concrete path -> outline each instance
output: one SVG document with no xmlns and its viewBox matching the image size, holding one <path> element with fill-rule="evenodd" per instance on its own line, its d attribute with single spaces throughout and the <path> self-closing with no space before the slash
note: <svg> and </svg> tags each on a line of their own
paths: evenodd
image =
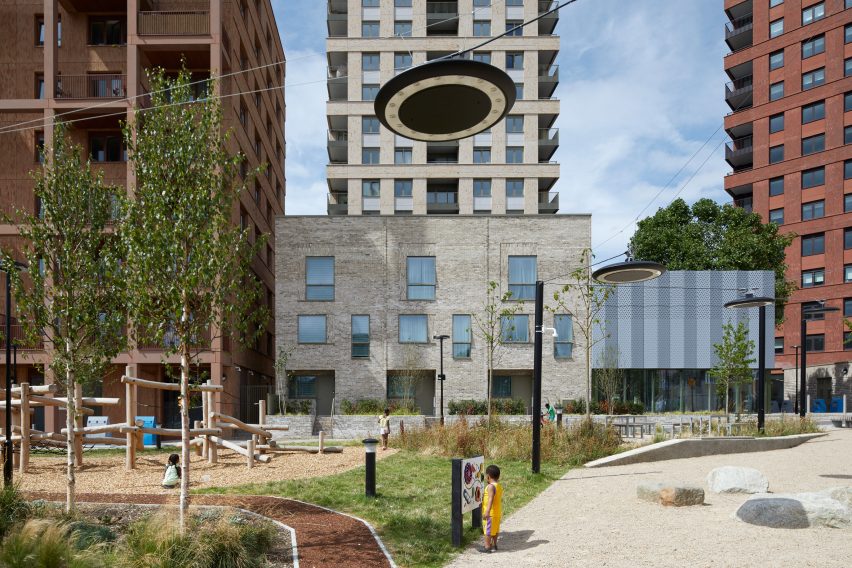
<svg viewBox="0 0 852 568">
<path fill-rule="evenodd" d="M 723 455 L 592 469 L 574 469 L 526 506 L 504 521 L 498 552 L 485 555 L 470 547 L 449 566 L 461 568 L 476 566 L 503 567 L 557 567 L 580 566 L 611 567 L 708 567 L 848 567 L 852 558 L 852 530 L 828 529 L 774 529 L 752 526 L 731 517 L 747 496 L 718 495 L 707 492 L 706 476 L 715 467 L 730 465 L 754 467 L 768 477 L 771 492 L 803 492 L 838 486 L 852 486 L 852 430 L 832 430 L 828 435 L 791 449 L 757 453 Z M 702 507 L 669 508 L 637 500 L 636 485 L 641 482 L 666 480 L 681 481 L 705 487 L 707 503 Z M 511 493 L 512 487 L 505 487 L 506 495 Z"/>
</svg>

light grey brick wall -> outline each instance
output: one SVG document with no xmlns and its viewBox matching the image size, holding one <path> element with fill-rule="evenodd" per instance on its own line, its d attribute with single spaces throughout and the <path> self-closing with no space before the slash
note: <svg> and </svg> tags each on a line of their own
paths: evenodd
<svg viewBox="0 0 852 568">
<path fill-rule="evenodd" d="M 545 300 L 551 299 L 561 278 L 579 266 L 582 251 L 590 246 L 590 215 L 567 215 L 510 217 L 457 215 L 453 216 L 309 217 L 277 217 L 276 222 L 276 347 L 295 347 L 289 366 L 291 370 L 334 372 L 337 406 L 342 399 L 385 398 L 387 370 L 403 369 L 406 347 L 398 342 L 398 314 L 427 314 L 429 336 L 452 333 L 452 314 L 480 313 L 486 301 L 487 281 L 497 281 L 501 293 L 507 290 L 508 255 L 537 255 L 539 280 L 556 279 L 545 290 Z M 471 359 L 453 359 L 451 341 L 444 346 L 445 400 L 487 397 L 487 353 L 482 340 L 474 334 Z M 544 334 L 543 400 L 558 400 L 582 396 L 585 370 L 580 349 L 571 360 L 554 359 L 551 334 Z M 406 296 L 406 256 L 435 255 L 437 276 L 436 301 L 407 301 Z M 335 256 L 335 301 L 325 302 L 305 301 L 305 256 Z M 499 348 L 497 370 L 532 372 L 534 302 L 526 301 L 519 313 L 529 314 L 530 343 Z M 328 343 L 320 345 L 297 345 L 297 315 L 325 314 L 328 322 Z M 368 314 L 371 318 L 370 359 L 351 358 L 351 315 Z M 424 368 L 438 373 L 439 342 L 432 340 L 415 348 Z M 553 327 L 553 316 L 545 312 L 544 326 Z"/>
</svg>

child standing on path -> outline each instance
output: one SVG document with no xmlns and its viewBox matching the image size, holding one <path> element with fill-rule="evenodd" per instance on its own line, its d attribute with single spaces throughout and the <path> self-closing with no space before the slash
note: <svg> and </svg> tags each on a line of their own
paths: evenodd
<svg viewBox="0 0 852 568">
<path fill-rule="evenodd" d="M 485 474 L 488 484 L 485 490 L 483 500 L 483 526 L 485 545 L 482 552 L 490 553 L 497 550 L 497 542 L 502 514 L 502 500 L 503 490 L 499 482 L 500 474 L 500 470 L 498 466 L 494 465 L 489 465 L 486 469 Z"/>
<path fill-rule="evenodd" d="M 382 451 L 387 449 L 390 426 L 389 410 L 390 409 L 386 408 L 383 415 L 379 416 L 378 423 L 379 421 L 380 432 L 382 443 Z"/>
<path fill-rule="evenodd" d="M 179 483 L 181 476 L 181 469 L 178 464 L 179 458 L 178 454 L 171 454 L 168 459 L 168 462 L 165 469 L 162 485 L 164 488 L 171 489 L 175 488 Z"/>
</svg>

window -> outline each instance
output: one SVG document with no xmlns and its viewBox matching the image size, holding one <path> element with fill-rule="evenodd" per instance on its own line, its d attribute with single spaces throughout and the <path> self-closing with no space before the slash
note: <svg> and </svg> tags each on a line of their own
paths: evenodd
<svg viewBox="0 0 852 568">
<path fill-rule="evenodd" d="M 852 228 L 845 228 L 844 231 L 844 249 L 847 250 L 852 249 Z"/>
<path fill-rule="evenodd" d="M 91 135 L 89 139 L 90 157 L 93 162 L 117 162 L 126 161 L 126 153 L 121 134 L 102 134 L 100 135 Z"/>
<path fill-rule="evenodd" d="M 852 24 L 850 24 L 845 26 L 844 31 L 845 36 L 844 39 L 844 43 L 852 43 Z"/>
<path fill-rule="evenodd" d="M 377 53 L 363 53 L 362 56 L 362 71 L 378 71 L 380 63 L 380 55 Z"/>
<path fill-rule="evenodd" d="M 846 317 L 852 316 L 852 298 L 845 298 L 844 301 L 843 315 Z"/>
<path fill-rule="evenodd" d="M 371 37 L 379 37 L 379 22 L 373 21 L 362 21 L 362 37 L 368 38 Z"/>
<path fill-rule="evenodd" d="M 362 134 L 379 134 L 380 122 L 377 117 L 367 116 L 362 116 Z"/>
<path fill-rule="evenodd" d="M 506 69 L 523 69 L 523 52 L 510 52 L 506 54 Z"/>
<path fill-rule="evenodd" d="M 412 7 L 412 0 L 394 0 L 394 6 L 397 7 Z"/>
<path fill-rule="evenodd" d="M 557 336 L 554 340 L 554 357 L 558 359 L 568 359 L 572 357 L 573 347 L 573 331 L 572 316 L 565 314 L 559 314 L 554 316 L 554 326 Z"/>
<path fill-rule="evenodd" d="M 382 0 L 362 0 L 362 7 L 380 7 L 380 1 Z"/>
<path fill-rule="evenodd" d="M 35 77 L 35 99 L 45 99 L 44 84 L 44 77 L 42 73 L 37 73 Z"/>
<path fill-rule="evenodd" d="M 852 58 L 848 58 L 844 60 L 844 77 L 847 77 L 852 76 Z"/>
<path fill-rule="evenodd" d="M 379 180 L 362 180 L 362 196 L 368 198 L 373 197 L 378 198 L 380 195 L 380 184 Z"/>
<path fill-rule="evenodd" d="M 784 53 L 783 49 L 770 53 L 769 58 L 769 67 L 770 71 L 784 67 Z"/>
<path fill-rule="evenodd" d="M 537 256 L 508 256 L 508 277 L 509 291 L 511 294 L 511 300 L 533 300 L 535 297 L 535 283 L 537 279 Z"/>
<path fill-rule="evenodd" d="M 524 197 L 524 184 L 523 180 L 517 179 L 506 179 L 506 198 L 515 197 Z"/>
<path fill-rule="evenodd" d="M 435 257 L 430 256 L 428 257 L 407 257 L 407 300 L 434 300 L 436 287 L 436 268 Z"/>
<path fill-rule="evenodd" d="M 516 21 L 506 21 L 505 26 L 505 31 L 508 32 L 507 36 L 523 36 L 523 29 L 524 28 L 520 27 L 524 22 L 515 20 Z"/>
<path fill-rule="evenodd" d="M 804 189 L 824 185 L 825 181 L 825 172 L 824 167 L 819 167 L 811 169 L 802 172 L 802 188 Z"/>
<path fill-rule="evenodd" d="M 844 179 L 852 179 L 852 160 L 846 160 L 844 163 Z"/>
<path fill-rule="evenodd" d="M 126 43 L 126 30 L 123 20 L 115 17 L 89 17 L 89 45 L 122 45 Z"/>
<path fill-rule="evenodd" d="M 807 155 L 822 151 L 825 149 L 825 135 L 823 134 L 813 136 L 802 139 L 802 155 Z"/>
<path fill-rule="evenodd" d="M 506 133 L 523 133 L 524 129 L 524 116 L 506 116 Z"/>
<path fill-rule="evenodd" d="M 770 0 L 769 3 L 770 8 L 778 6 L 782 4 L 784 0 Z"/>
<path fill-rule="evenodd" d="M 288 392 L 289 398 L 298 399 L 311 398 L 315 398 L 316 394 L 316 377 L 312 376 L 295 376 L 290 381 L 288 385 Z"/>
<path fill-rule="evenodd" d="M 415 398 L 417 378 L 410 376 L 391 375 L 387 377 L 387 399 L 412 399 Z"/>
<path fill-rule="evenodd" d="M 486 147 L 475 147 L 473 150 L 473 164 L 487 164 L 491 163 L 491 149 Z"/>
<path fill-rule="evenodd" d="M 824 334 L 807 334 L 805 342 L 805 350 L 808 352 L 820 352 L 824 351 Z"/>
<path fill-rule="evenodd" d="M 844 268 L 844 282 L 852 282 L 852 265 L 845 265 Z"/>
<path fill-rule="evenodd" d="M 844 144 L 848 144 L 852 143 L 852 126 L 846 126 L 844 129 Z"/>
<path fill-rule="evenodd" d="M 473 21 L 473 35 L 476 37 L 489 37 L 491 34 L 491 21 Z"/>
<path fill-rule="evenodd" d="M 394 164 L 412 164 L 412 148 L 395 148 L 394 155 Z"/>
<path fill-rule="evenodd" d="M 394 35 L 400 37 L 412 37 L 412 21 L 394 21 Z"/>
<path fill-rule="evenodd" d="M 470 358 L 471 354 L 472 332 L 470 315 L 453 315 L 452 341 L 453 343 L 453 358 Z"/>
<path fill-rule="evenodd" d="M 516 99 L 517 100 L 523 100 L 524 96 L 524 88 L 522 83 L 515 83 Z"/>
<path fill-rule="evenodd" d="M 822 303 L 817 301 L 807 302 L 802 303 L 802 312 L 803 318 L 807 321 L 825 320 L 825 313 L 816 313 L 812 314 L 806 313 L 812 310 L 818 309 L 822 307 Z"/>
<path fill-rule="evenodd" d="M 785 82 L 781 81 L 770 85 L 769 96 L 770 101 L 778 100 L 784 96 L 784 83 Z"/>
<path fill-rule="evenodd" d="M 370 315 L 353 315 L 351 318 L 351 354 L 352 358 L 369 358 L 370 354 Z"/>
<path fill-rule="evenodd" d="M 313 344 L 322 344 L 327 342 L 326 315 L 300 315 L 298 318 L 298 343 Z"/>
<path fill-rule="evenodd" d="M 783 161 L 784 157 L 784 144 L 772 147 L 769 148 L 769 163 L 771 164 Z"/>
<path fill-rule="evenodd" d="M 491 5 L 491 0 L 473 0 L 473 6 L 476 7 L 487 7 Z"/>
<path fill-rule="evenodd" d="M 844 112 L 852 111 L 852 93 L 846 93 L 844 96 Z"/>
<path fill-rule="evenodd" d="M 852 350 L 852 332 L 848 331 L 844 331 L 843 339 L 844 345 L 844 350 Z"/>
<path fill-rule="evenodd" d="M 373 101 L 375 100 L 379 90 L 379 85 L 375 84 L 362 84 L 362 101 Z"/>
<path fill-rule="evenodd" d="M 492 398 L 512 398 L 512 380 L 511 376 L 493 376 L 492 381 L 492 392 L 491 394 Z"/>
<path fill-rule="evenodd" d="M 778 209 L 770 210 L 769 213 L 769 221 L 775 223 L 779 225 L 783 225 L 784 221 L 784 211 L 783 207 Z"/>
<path fill-rule="evenodd" d="M 825 50 L 825 39 L 824 35 L 821 35 L 802 43 L 802 60 L 824 52 Z"/>
<path fill-rule="evenodd" d="M 380 152 L 380 148 L 362 148 L 362 164 L 368 165 L 371 164 L 379 164 Z"/>
<path fill-rule="evenodd" d="M 825 119 L 825 101 L 819 101 L 802 107 L 802 124 L 806 124 L 818 120 Z"/>
<path fill-rule="evenodd" d="M 491 179 L 475 179 L 473 183 L 473 193 L 474 197 L 491 197 Z"/>
<path fill-rule="evenodd" d="M 781 18 L 770 22 L 769 33 L 769 37 L 772 38 L 780 36 L 784 30 L 784 22 L 783 18 Z"/>
<path fill-rule="evenodd" d="M 412 59 L 411 54 L 407 53 L 395 53 L 394 58 L 394 70 L 397 71 L 408 69 L 412 66 Z"/>
<path fill-rule="evenodd" d="M 34 139 L 35 161 L 39 163 L 44 163 L 45 138 L 43 131 L 36 131 L 34 134 Z"/>
<path fill-rule="evenodd" d="M 412 197 L 412 192 L 413 184 L 412 180 L 395 180 L 394 185 L 394 193 L 395 197 Z"/>
<path fill-rule="evenodd" d="M 399 315 L 399 343 L 428 343 L 428 327 L 426 315 Z"/>
<path fill-rule="evenodd" d="M 801 251 L 802 256 L 811 256 L 824 253 L 825 243 L 824 234 L 820 233 L 821 234 L 802 236 Z"/>
<path fill-rule="evenodd" d="M 305 260 L 306 285 L 305 294 L 305 299 L 311 301 L 323 301 L 334 300 L 335 292 L 335 268 L 334 257 L 307 256 Z"/>
<path fill-rule="evenodd" d="M 775 341 L 774 345 L 774 349 L 776 354 L 780 354 L 783 353 L 784 349 L 784 341 L 783 337 L 777 337 L 773 340 Z"/>
<path fill-rule="evenodd" d="M 820 200 L 802 204 L 802 220 L 810 220 L 824 217 L 824 200 Z"/>
<path fill-rule="evenodd" d="M 769 130 L 770 134 L 785 130 L 784 129 L 784 113 L 780 113 L 775 115 L 770 116 L 769 121 Z"/>
<path fill-rule="evenodd" d="M 44 16 L 38 15 L 35 20 L 35 46 L 43 46 L 45 39 L 45 27 Z"/>
<path fill-rule="evenodd" d="M 505 343 L 529 343 L 529 316 L 516 314 L 509 316 L 501 316 L 501 341 Z"/>
<path fill-rule="evenodd" d="M 845 194 L 844 197 L 844 213 L 852 212 L 852 194 Z"/>
<path fill-rule="evenodd" d="M 491 62 L 491 56 L 490 52 L 475 52 L 473 55 L 473 60 L 476 61 L 485 63 L 490 64 Z"/>
<path fill-rule="evenodd" d="M 825 80 L 825 68 L 820 68 L 809 72 L 802 74 L 802 89 L 807 90 L 824 84 Z"/>
<path fill-rule="evenodd" d="M 506 164 L 518 164 L 523 163 L 523 155 L 524 147 L 506 147 Z"/>
<path fill-rule="evenodd" d="M 784 177 L 777 177 L 769 180 L 769 195 L 772 196 L 782 195 L 784 192 Z"/>
<path fill-rule="evenodd" d="M 824 284 L 824 269 L 818 269 L 814 270 L 802 271 L 802 288 L 820 286 Z M 852 266 L 851 264 L 846 272 L 847 282 L 852 276 Z"/>
<path fill-rule="evenodd" d="M 802 10 L 802 25 L 808 25 L 825 17 L 825 10 L 824 3 L 819 3 Z"/>
</svg>

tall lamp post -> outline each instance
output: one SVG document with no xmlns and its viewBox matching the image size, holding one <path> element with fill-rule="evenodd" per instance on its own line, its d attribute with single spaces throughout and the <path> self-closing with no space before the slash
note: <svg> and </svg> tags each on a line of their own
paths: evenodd
<svg viewBox="0 0 852 568">
<path fill-rule="evenodd" d="M 11 363 L 11 279 L 8 265 L 0 269 L 6 273 L 5 330 L 5 393 L 4 458 L 3 470 L 4 480 L 4 488 L 12 485 L 13 465 L 12 457 L 13 453 L 12 430 L 12 404 Z M 14 268 L 18 270 L 26 269 L 27 265 L 14 261 Z"/>
<path fill-rule="evenodd" d="M 774 305 L 774 299 L 769 297 L 757 297 L 749 292 L 743 297 L 726 303 L 724 307 L 734 309 L 746 309 L 755 307 L 759 307 L 759 325 L 758 358 L 757 401 L 758 424 L 757 425 L 760 432 L 764 432 L 765 418 L 765 383 L 766 363 L 765 359 L 766 349 L 766 306 Z"/>
<path fill-rule="evenodd" d="M 540 473 L 540 438 L 541 392 L 542 384 L 541 369 L 542 365 L 543 315 L 544 281 L 536 281 L 535 311 L 535 322 L 533 383 L 533 405 L 532 414 L 533 420 L 532 437 L 532 473 Z M 606 284 L 623 284 L 638 283 L 654 279 L 662 275 L 666 270 L 664 266 L 656 262 L 628 260 L 626 261 L 609 265 L 591 272 L 591 265 L 587 267 L 590 272 L 587 286 L 592 287 L 591 279 Z M 587 372 L 591 373 L 590 364 L 587 357 Z"/>
<path fill-rule="evenodd" d="M 802 345 L 794 345 L 793 347 L 795 350 L 795 390 L 794 409 L 794 413 L 798 414 L 799 394 L 799 375 L 798 377 L 799 369 L 799 350 Z"/>
<path fill-rule="evenodd" d="M 800 373 L 799 410 L 800 417 L 805 418 L 807 411 L 807 377 L 806 370 L 807 366 L 806 362 L 807 356 L 807 326 L 808 316 L 823 314 L 840 310 L 836 307 L 828 307 L 824 305 L 824 301 L 821 301 L 822 306 L 809 309 L 802 309 L 801 318 L 801 339 L 802 349 Z"/>
<path fill-rule="evenodd" d="M 443 427 L 444 423 L 444 386 L 445 376 L 443 368 L 444 355 L 443 348 L 444 340 L 449 339 L 449 335 L 433 335 L 433 339 L 440 341 L 440 371 L 438 375 L 438 379 L 440 383 L 440 423 Z"/>
</svg>

